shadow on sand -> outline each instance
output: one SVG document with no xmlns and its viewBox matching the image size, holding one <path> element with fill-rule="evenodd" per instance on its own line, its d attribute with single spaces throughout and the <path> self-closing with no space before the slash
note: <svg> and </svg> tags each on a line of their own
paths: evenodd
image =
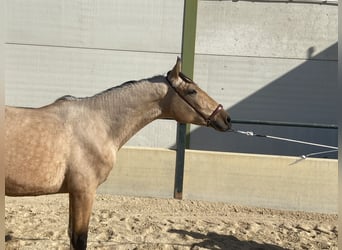
<svg viewBox="0 0 342 250">
<path fill-rule="evenodd" d="M 179 234 L 183 237 L 188 236 L 200 240 L 200 242 L 192 244 L 190 249 L 204 248 L 214 250 L 284 250 L 287 248 L 280 247 L 275 245 L 264 243 L 258 243 L 254 241 L 242 241 L 235 237 L 230 235 L 226 235 L 218 234 L 214 232 L 209 232 L 206 234 L 191 231 L 171 229 L 167 232 Z"/>
</svg>

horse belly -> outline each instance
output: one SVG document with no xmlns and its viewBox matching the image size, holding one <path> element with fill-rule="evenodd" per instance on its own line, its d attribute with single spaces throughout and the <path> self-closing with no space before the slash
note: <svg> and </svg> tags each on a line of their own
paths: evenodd
<svg viewBox="0 0 342 250">
<path fill-rule="evenodd" d="M 60 191 L 62 187 L 66 170 L 66 151 L 64 146 L 66 143 L 66 137 L 56 121 L 45 121 L 44 123 L 38 120 L 27 121 L 14 125 L 15 119 L 6 121 L 6 138 L 5 158 L 6 164 L 5 187 L 6 195 L 20 196 L 21 195 L 39 195 L 43 194 L 56 193 Z"/>
</svg>

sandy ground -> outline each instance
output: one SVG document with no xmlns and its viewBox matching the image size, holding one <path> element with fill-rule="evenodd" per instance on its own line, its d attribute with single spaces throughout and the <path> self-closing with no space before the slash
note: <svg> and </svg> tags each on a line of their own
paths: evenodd
<svg viewBox="0 0 342 250">
<path fill-rule="evenodd" d="M 337 215 L 284 211 L 256 208 L 238 206 L 221 203 L 183 200 L 127 197 L 104 195 L 98 195 L 94 207 L 89 230 L 88 249 L 213 249 L 241 249 L 250 250 L 273 249 L 277 250 L 286 249 L 337 249 Z M 45 249 L 69 249 L 69 243 L 67 235 L 68 209 L 68 195 L 52 195 L 48 196 L 16 198 L 6 197 L 6 226 L 6 249 L 32 249 L 36 250 Z"/>
</svg>

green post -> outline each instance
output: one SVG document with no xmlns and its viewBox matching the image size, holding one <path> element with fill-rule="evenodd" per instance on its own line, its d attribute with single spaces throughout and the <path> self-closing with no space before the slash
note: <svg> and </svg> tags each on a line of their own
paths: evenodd
<svg viewBox="0 0 342 250">
<path fill-rule="evenodd" d="M 194 61 L 195 51 L 196 28 L 197 10 L 198 0 L 184 0 L 183 28 L 182 41 L 182 72 L 189 77 L 193 78 Z M 176 163 L 175 177 L 175 181 L 174 198 L 178 199 L 182 199 L 183 193 L 183 181 L 184 171 L 185 149 L 189 148 L 190 140 L 190 125 L 178 123 L 177 126 L 177 138 L 176 142 L 177 146 Z"/>
</svg>

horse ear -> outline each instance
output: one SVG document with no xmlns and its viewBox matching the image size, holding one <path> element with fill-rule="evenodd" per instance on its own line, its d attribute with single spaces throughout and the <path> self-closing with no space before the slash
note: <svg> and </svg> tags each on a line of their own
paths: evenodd
<svg viewBox="0 0 342 250">
<path fill-rule="evenodd" d="M 177 80 L 179 78 L 179 74 L 181 71 L 181 61 L 180 57 L 177 57 L 177 60 L 175 65 L 171 71 L 170 72 L 170 78 L 174 80 Z"/>
</svg>

